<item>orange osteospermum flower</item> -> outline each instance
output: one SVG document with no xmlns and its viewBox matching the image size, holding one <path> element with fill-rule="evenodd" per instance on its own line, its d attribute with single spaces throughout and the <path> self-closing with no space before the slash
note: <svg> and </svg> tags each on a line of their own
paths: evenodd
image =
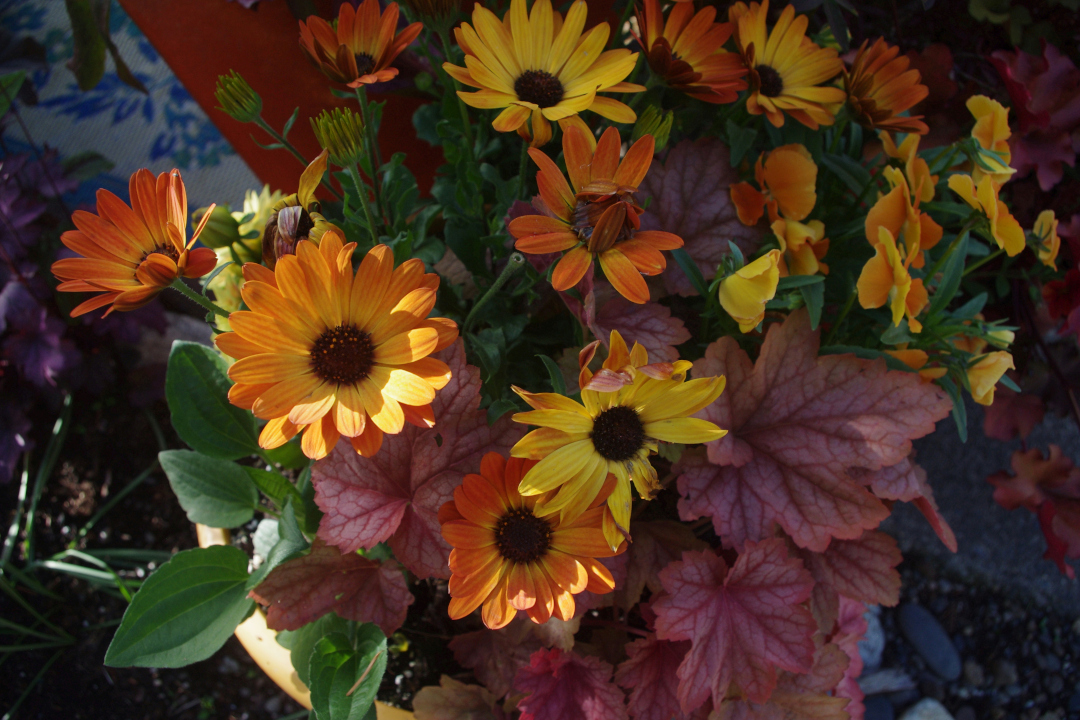
<svg viewBox="0 0 1080 720">
<path fill-rule="evenodd" d="M 821 48 L 805 37 L 808 21 L 803 15 L 796 17 L 794 7 L 790 5 L 785 8 L 771 33 L 767 31 L 766 22 L 770 0 L 763 0 L 762 4 L 737 2 L 729 10 L 729 21 L 736 24 L 735 39 L 749 72 L 750 95 L 747 100 L 747 110 L 752 114 L 765 114 L 770 123 L 777 127 L 783 126 L 785 113 L 814 130 L 821 125 L 832 125 L 835 119 L 831 106 L 844 102 L 846 95 L 841 88 L 821 85 L 837 76 L 843 69 L 843 62 L 832 48 Z"/>
<path fill-rule="evenodd" d="M 695 14 L 693 3 L 688 2 L 678 3 L 673 7 L 665 24 L 659 0 L 645 0 L 644 9 L 637 12 L 640 35 L 634 36 L 645 51 L 650 68 L 671 87 L 703 101 L 716 104 L 732 102 L 737 99 L 738 91 L 746 89 L 747 85 L 743 78 L 747 72 L 740 55 L 722 50 L 722 46 L 732 34 L 735 26 L 731 23 L 715 23 L 716 8 L 707 6 Z"/>
<path fill-rule="evenodd" d="M 398 76 L 398 69 L 389 66 L 405 48 L 415 40 L 424 26 L 419 22 L 413 23 L 395 36 L 399 13 L 398 5 L 392 2 L 381 12 L 379 0 L 365 0 L 355 10 L 348 1 L 341 4 L 336 29 L 327 21 L 314 15 L 300 21 L 300 45 L 313 65 L 329 78 L 354 88 L 363 85 L 384 82 Z"/>
<path fill-rule="evenodd" d="M 554 162 L 540 150 L 533 148 L 528 151 L 539 167 L 537 182 L 548 215 L 526 215 L 514 219 L 509 226 L 518 250 L 532 255 L 567 251 L 553 270 L 552 285 L 556 290 L 567 290 L 579 282 L 596 259 L 614 288 L 630 301 L 641 304 L 649 299 L 649 290 L 641 274 L 657 275 L 666 268 L 666 260 L 660 251 L 683 246 L 682 238 L 666 231 L 640 231 L 641 207 L 634 202 L 633 194 L 649 169 L 653 158 L 654 138 L 647 134 L 631 147 L 620 163 L 621 138 L 617 129 L 608 127 L 598 143 L 582 124 L 565 123 L 563 148 L 570 179 L 569 184 Z"/>
<path fill-rule="evenodd" d="M 261 448 L 279 447 L 303 430 L 302 449 L 310 459 L 325 458 L 343 435 L 362 456 L 371 456 L 380 448 L 384 433 L 399 434 L 407 421 L 420 427 L 432 427 L 435 422 L 430 405 L 436 394 L 451 379 L 447 364 L 428 356 L 456 340 L 458 327 L 450 320 L 426 317 L 435 304 L 439 275 L 424 272 L 423 261 L 410 259 L 394 270 L 392 250 L 382 244 L 369 251 L 354 274 L 351 263 L 355 243 L 344 245 L 337 229 L 325 232 L 319 245 L 306 239 L 298 243 L 295 255 L 280 257 L 274 272 L 251 262 L 243 267 L 246 281 L 241 294 L 250 310 L 230 314 L 231 332 L 218 335 L 215 342 L 221 352 L 236 359 L 228 374 L 236 383 L 229 391 L 230 402 L 268 421 L 259 438 Z"/>
<path fill-rule="evenodd" d="M 745 181 L 731 186 L 730 194 L 741 222 L 751 226 L 757 224 L 767 207 L 771 223 L 781 216 L 789 220 L 802 221 L 811 213 L 816 203 L 816 189 L 817 167 L 807 149 L 799 143 L 781 146 L 759 156 L 755 166 L 755 178 L 760 190 Z"/>
<path fill-rule="evenodd" d="M 922 268 L 926 260 L 922 251 L 936 246 L 943 236 L 943 228 L 927 214 L 919 210 L 921 188 L 911 188 L 904 173 L 896 168 L 888 167 L 882 172 L 892 186 L 892 190 L 881 197 L 868 213 L 865 222 L 865 234 L 872 245 L 876 244 L 880 227 L 886 228 L 894 239 L 903 239 L 913 268 Z"/>
<path fill-rule="evenodd" d="M 899 47 L 890 47 L 881 37 L 868 47 L 869 40 L 864 41 L 857 54 L 850 71 L 844 70 L 843 79 L 849 105 L 852 109 L 856 122 L 866 127 L 908 133 L 927 134 L 928 126 L 918 117 L 903 117 L 899 115 L 927 97 L 929 90 L 921 81 L 921 75 L 918 70 L 910 69 L 910 58 L 899 54 Z"/>
<path fill-rule="evenodd" d="M 482 109 L 504 109 L 491 124 L 499 132 L 518 131 L 534 148 L 546 144 L 554 135 L 550 124 L 589 110 L 617 123 L 631 123 L 637 118 L 635 112 L 625 103 L 596 94 L 600 92 L 641 92 L 645 87 L 623 81 L 634 69 L 638 55 L 624 48 L 605 50 L 611 27 L 604 21 L 585 32 L 587 9 L 585 0 L 575 0 L 565 18 L 553 10 L 551 0 L 535 0 L 530 14 L 525 0 L 511 0 L 509 11 L 501 21 L 489 10 L 477 3 L 472 14 L 472 24 L 466 23 L 455 29 L 455 36 L 465 55 L 465 68 L 446 62 L 443 67 L 449 75 L 465 85 L 478 88 L 477 92 L 457 92 L 467 105 Z"/>
<path fill-rule="evenodd" d="M 482 621 L 492 630 L 506 626 L 520 609 L 535 623 L 544 623 L 553 616 L 568 622 L 576 612 L 573 595 L 587 590 L 600 595 L 614 590 L 614 580 L 609 570 L 594 558 L 613 557 L 626 549 L 624 540 L 615 551 L 609 547 L 601 527 L 611 518 L 601 498 L 593 507 L 570 522 L 563 522 L 558 515 L 537 516 L 533 510 L 543 495 L 523 496 L 517 491 L 520 480 L 538 462 L 516 458 L 506 459 L 494 451 L 483 457 L 480 474 L 468 474 L 454 493 L 454 500 L 443 505 L 438 514 L 443 536 L 453 548 L 448 562 L 451 570 L 449 616 L 456 620 L 466 616 L 482 605 Z"/>
<path fill-rule="evenodd" d="M 878 229 L 878 241 L 875 245 L 875 256 L 866 263 L 857 282 L 858 297 L 861 306 L 868 309 L 881 307 L 888 304 L 891 311 L 893 324 L 897 326 L 906 315 L 911 330 L 916 333 L 921 332 L 922 326 L 917 317 L 929 302 L 928 295 L 921 278 L 912 278 L 909 271 L 915 251 L 900 246 L 887 228 L 881 225 Z"/>
<path fill-rule="evenodd" d="M 101 189 L 97 192 L 97 215 L 79 209 L 71 216 L 77 230 L 64 232 L 61 242 L 82 257 L 60 259 L 52 264 L 52 272 L 61 282 L 56 289 L 67 292 L 102 292 L 72 309 L 71 316 L 76 317 L 106 305 L 112 306 L 105 312 L 134 310 L 146 304 L 179 277 L 199 278 L 213 270 L 218 259 L 211 248 L 191 248 L 210 217 L 213 206 L 204 214 L 190 241 L 185 241 L 187 222 L 187 203 L 186 190 L 178 170 L 154 176 L 148 169 L 140 169 L 129 179 L 130 207 L 109 190 Z"/>
</svg>

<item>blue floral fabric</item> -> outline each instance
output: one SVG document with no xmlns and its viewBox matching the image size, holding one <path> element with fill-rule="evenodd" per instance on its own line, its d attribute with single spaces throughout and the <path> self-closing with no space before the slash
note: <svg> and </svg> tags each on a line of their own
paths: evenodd
<svg viewBox="0 0 1080 720">
<path fill-rule="evenodd" d="M 91 150 L 100 153 L 116 165 L 111 172 L 85 182 L 75 203 L 92 202 L 97 187 L 106 187 L 127 199 L 127 180 L 134 171 L 146 166 L 156 173 L 178 167 L 183 175 L 192 209 L 214 202 L 241 205 L 244 191 L 262 185 L 225 140 L 150 43 L 115 0 L 111 12 L 111 35 L 129 68 L 150 92 L 147 96 L 121 82 L 109 59 L 104 78 L 93 90 L 81 92 L 71 71 L 65 65 L 72 56 L 72 32 L 62 0 L 0 0 L 0 24 L 17 36 L 30 35 L 46 47 L 49 66 L 31 75 L 39 97 L 38 106 L 19 108 L 35 144 L 57 148 L 63 158 Z M 29 147 L 19 124 L 10 122 L 3 130 L 5 147 L 17 152 Z"/>
</svg>

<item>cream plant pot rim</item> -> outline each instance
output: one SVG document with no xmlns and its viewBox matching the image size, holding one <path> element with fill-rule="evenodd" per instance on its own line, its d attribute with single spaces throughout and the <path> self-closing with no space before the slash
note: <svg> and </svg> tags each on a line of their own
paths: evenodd
<svg viewBox="0 0 1080 720">
<path fill-rule="evenodd" d="M 301 681 L 292 664 L 290 651 L 276 642 L 277 632 L 267 627 L 265 613 L 257 606 L 255 612 L 235 629 L 235 635 L 258 666 L 284 691 L 306 709 L 311 709 L 310 691 Z M 226 530 L 197 524 L 196 529 L 199 547 L 229 544 L 231 534 Z M 414 720 L 412 713 L 376 701 L 377 720 Z"/>
</svg>

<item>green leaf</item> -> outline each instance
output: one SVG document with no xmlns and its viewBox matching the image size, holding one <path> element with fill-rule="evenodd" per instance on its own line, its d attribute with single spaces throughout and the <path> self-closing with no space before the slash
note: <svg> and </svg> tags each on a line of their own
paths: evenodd
<svg viewBox="0 0 1080 720">
<path fill-rule="evenodd" d="M 777 287 L 777 292 L 807 286 L 824 283 L 825 278 L 823 275 L 791 275 L 786 277 L 780 278 Z"/>
<path fill-rule="evenodd" d="M 982 310 L 988 300 L 988 295 L 985 291 L 977 295 L 966 303 L 952 312 L 951 315 L 954 319 L 962 320 L 967 319 L 971 319 Z"/>
<path fill-rule="evenodd" d="M 265 456 L 272 462 L 280 465 L 285 468 L 297 470 L 303 468 L 309 463 L 309 459 L 304 455 L 298 438 L 294 438 L 294 440 L 276 448 L 268 450 L 264 450 Z"/>
<path fill-rule="evenodd" d="M 293 497 L 296 502 L 302 502 L 302 498 L 291 481 L 277 473 L 253 467 L 246 466 L 241 468 L 249 477 L 256 487 L 279 507 L 283 507 L 288 497 Z"/>
<path fill-rule="evenodd" d="M 280 520 L 276 522 L 275 535 L 276 539 L 266 555 L 263 563 L 249 578 L 247 584 L 248 589 L 254 589 L 277 566 L 299 556 L 310 547 L 300 530 L 294 509 L 294 502 L 290 499 L 286 504 Z"/>
<path fill-rule="evenodd" d="M 824 154 L 821 159 L 821 163 L 844 183 L 856 196 L 860 196 L 872 180 L 869 171 L 857 161 L 845 155 L 829 154 Z"/>
<path fill-rule="evenodd" d="M 726 128 L 730 150 L 730 163 L 733 168 L 738 166 L 746 155 L 751 149 L 757 136 L 757 130 L 740 126 L 733 121 L 729 119 L 726 124 Z"/>
<path fill-rule="evenodd" d="M 2 87 L 2 93 L 0 93 L 0 117 L 7 114 L 11 106 L 11 102 L 15 99 L 26 77 L 26 72 L 22 70 L 18 70 L 0 77 L 0 87 Z"/>
<path fill-rule="evenodd" d="M 944 269 L 942 279 L 937 288 L 931 301 L 928 314 L 932 316 L 944 310 L 956 294 L 959 289 L 967 256 L 968 235 L 966 231 L 963 236 L 954 246 L 950 248 L 951 254 Z"/>
<path fill-rule="evenodd" d="M 291 657 L 292 663 L 301 681 L 310 688 L 311 684 L 310 663 L 315 646 L 323 637 L 333 633 L 347 634 L 349 627 L 349 623 L 332 612 L 294 631 L 279 632 L 279 643 L 291 650 Z"/>
<path fill-rule="evenodd" d="M 255 484 L 242 467 L 231 462 L 208 457 L 197 452 L 182 450 L 171 450 L 158 453 L 158 458 L 181 505 L 192 522 L 220 528 L 232 528 L 250 521 L 259 502 L 259 494 Z"/>
<path fill-rule="evenodd" d="M 247 596 L 246 586 L 248 558 L 244 552 L 232 546 L 214 546 L 180 552 L 150 575 L 133 598 L 106 653 L 105 664 L 111 667 L 182 667 L 208 658 L 221 647 L 242 620 L 251 613 L 255 605 Z"/>
<path fill-rule="evenodd" d="M 101 4 L 90 0 L 64 0 L 72 30 L 73 56 L 66 65 L 75 75 L 79 88 L 84 91 L 94 88 L 102 79 L 105 69 L 106 44 L 99 30 L 99 18 L 94 15 L 101 11 Z M 108 4 L 104 11 L 108 13 Z"/>
<path fill-rule="evenodd" d="M 63 162 L 64 172 L 66 177 L 84 181 L 103 173 L 107 173 L 115 167 L 114 163 L 95 151 L 86 151 L 66 158 Z M 3 107 L 4 98 L 0 97 L 0 108 Z M 0 78 L 0 83 L 4 83 L 4 78 Z M 11 93 L 9 96 L 14 97 Z"/>
<path fill-rule="evenodd" d="M 300 109 L 298 105 L 294 110 L 294 111 L 284 125 L 281 136 L 286 139 L 299 115 Z"/>
<path fill-rule="evenodd" d="M 950 376 L 946 376 L 941 378 L 937 381 L 940 387 L 946 390 L 952 401 L 952 416 L 956 425 L 961 441 L 966 443 L 967 437 L 967 424 L 966 407 L 962 396 L 958 387 Z"/>
<path fill-rule="evenodd" d="M 355 644 L 343 633 L 331 633 L 317 642 L 311 654 L 310 665 L 312 704 L 319 720 L 363 720 L 371 706 L 385 670 L 387 658 L 386 640 L 377 626 L 366 624 L 358 628 Z"/>
<path fill-rule="evenodd" d="M 174 428 L 180 436 L 189 446 L 207 456 L 225 460 L 234 460 L 254 454 L 259 450 L 255 422 L 250 412 L 232 405 L 227 398 L 232 383 L 226 375 L 227 364 L 213 349 L 197 343 L 175 341 L 170 355 L 166 378 L 166 395 Z"/>
<path fill-rule="evenodd" d="M 709 297 L 707 285 L 701 272 L 697 265 L 689 255 L 682 247 L 671 251 L 672 255 L 680 267 L 690 280 L 696 291 L 703 297 Z"/>
<path fill-rule="evenodd" d="M 487 416 L 488 424 L 491 425 L 508 412 L 514 412 L 519 410 L 518 406 L 511 400 L 503 398 L 493 402 L 487 409 Z"/>
<path fill-rule="evenodd" d="M 566 390 L 565 381 L 561 370 L 555 361 L 546 355 L 537 355 L 542 361 L 549 374 L 549 379 L 554 393 L 565 396 L 567 394 Z"/>
<path fill-rule="evenodd" d="M 799 289 L 810 316 L 811 324 L 811 330 L 816 330 L 820 323 L 824 302 L 824 284 L 820 282 L 813 284 L 803 284 Z"/>
</svg>

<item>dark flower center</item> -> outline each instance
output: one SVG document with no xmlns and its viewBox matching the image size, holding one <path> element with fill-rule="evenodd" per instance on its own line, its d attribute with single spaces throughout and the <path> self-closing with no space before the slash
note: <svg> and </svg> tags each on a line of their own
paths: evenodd
<svg viewBox="0 0 1080 720">
<path fill-rule="evenodd" d="M 496 543 L 500 553 L 504 558 L 516 563 L 531 563 L 543 557 L 550 546 L 552 533 L 551 524 L 545 519 L 534 516 L 532 512 L 525 508 L 519 508 L 510 511 L 499 520 L 495 528 Z"/>
<path fill-rule="evenodd" d="M 355 55 L 355 59 L 358 76 L 363 76 L 368 74 L 373 70 L 375 63 L 374 59 L 370 54 L 365 53 Z"/>
<path fill-rule="evenodd" d="M 759 77 L 761 94 L 767 97 L 777 97 L 783 92 L 784 88 L 783 80 L 778 72 L 772 67 L 765 65 L 759 65 L 754 68 Z"/>
<path fill-rule="evenodd" d="M 144 260 L 151 255 L 156 254 L 161 254 L 166 256 L 175 262 L 179 261 L 179 253 L 172 243 L 170 243 L 163 245 L 159 245 L 152 250 L 144 254 L 142 260 Z"/>
<path fill-rule="evenodd" d="M 636 411 L 626 406 L 615 406 L 600 413 L 594 421 L 591 438 L 597 452 L 607 460 L 621 462 L 631 459 L 643 446 L 645 438 L 643 425 Z"/>
<path fill-rule="evenodd" d="M 563 99 L 564 89 L 561 82 L 554 76 L 545 71 L 529 70 L 518 77 L 514 84 L 515 93 L 520 100 L 533 103 L 542 108 L 548 108 L 556 105 Z"/>
<path fill-rule="evenodd" d="M 310 352 L 311 367 L 317 376 L 324 380 L 341 384 L 353 384 L 367 377 L 373 366 L 374 347 L 369 335 L 355 326 L 350 324 L 327 330 L 317 338 Z"/>
</svg>

